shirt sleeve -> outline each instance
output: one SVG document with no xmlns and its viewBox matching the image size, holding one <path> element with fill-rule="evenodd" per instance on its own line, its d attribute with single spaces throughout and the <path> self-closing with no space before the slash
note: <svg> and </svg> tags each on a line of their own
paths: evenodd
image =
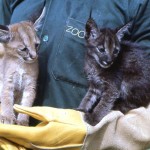
<svg viewBox="0 0 150 150">
<path fill-rule="evenodd" d="M 131 110 L 130 112 L 125 115 L 121 114 L 121 112 L 117 111 L 113 111 L 102 119 L 97 125 L 92 127 L 88 125 L 87 135 L 84 142 L 84 146 L 83 146 L 82 150 L 104 150 L 108 149 L 115 150 L 145 150 L 149 148 L 150 146 L 150 118 L 149 116 L 150 110 L 149 106 L 148 108 L 140 107 L 141 108 Z M 94 140 L 94 145 L 93 143 Z"/>
</svg>

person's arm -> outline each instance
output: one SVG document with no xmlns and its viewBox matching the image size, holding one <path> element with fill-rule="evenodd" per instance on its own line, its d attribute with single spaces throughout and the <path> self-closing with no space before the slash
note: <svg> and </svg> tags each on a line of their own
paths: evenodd
<svg viewBox="0 0 150 150">
<path fill-rule="evenodd" d="M 88 130 L 88 133 L 84 143 L 83 150 L 93 150 L 95 149 L 99 150 L 108 149 L 117 150 L 115 149 L 124 150 L 131 150 L 129 149 L 136 150 L 145 150 L 150 147 L 150 116 L 149 118 L 150 112 L 150 108 L 146 108 L 142 107 L 137 109 L 131 110 L 128 114 L 124 115 L 119 112 L 115 111 L 114 111 L 109 114 L 99 123 L 94 127 L 89 126 L 87 132 Z"/>
</svg>

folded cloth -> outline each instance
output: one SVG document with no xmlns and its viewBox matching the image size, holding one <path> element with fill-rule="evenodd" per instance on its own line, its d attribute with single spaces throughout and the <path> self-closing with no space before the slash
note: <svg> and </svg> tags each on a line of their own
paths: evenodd
<svg viewBox="0 0 150 150">
<path fill-rule="evenodd" d="M 88 127 L 88 131 L 83 148 L 83 150 L 107 150 L 105 149 L 112 150 L 145 150 L 149 148 L 150 148 L 150 108 L 146 108 L 143 107 L 136 109 L 130 111 L 125 115 L 118 111 L 118 112 L 113 111 L 105 117 L 94 127 L 87 125 Z"/>
<path fill-rule="evenodd" d="M 0 136 L 2 137 L 0 140 L 0 149 L 9 150 L 22 150 L 26 148 L 35 149 L 48 149 L 81 150 L 102 150 L 106 149 L 117 150 L 145 150 L 150 147 L 150 108 L 140 108 L 132 110 L 127 114 L 125 115 L 118 111 L 113 111 L 106 116 L 95 126 L 91 126 L 83 121 L 83 113 L 74 110 L 68 109 L 61 109 L 49 107 L 31 107 L 31 108 L 15 105 L 13 108 L 19 112 L 27 114 L 41 121 L 41 123 L 34 127 L 28 127 L 16 125 L 8 125 L 0 124 Z"/>
</svg>

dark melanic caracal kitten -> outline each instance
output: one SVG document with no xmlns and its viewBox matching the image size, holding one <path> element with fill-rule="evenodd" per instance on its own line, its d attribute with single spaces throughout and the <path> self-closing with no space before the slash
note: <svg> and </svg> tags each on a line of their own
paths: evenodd
<svg viewBox="0 0 150 150">
<path fill-rule="evenodd" d="M 85 119 L 88 123 L 92 125 L 96 125 L 100 120 L 112 110 L 119 110 L 124 113 L 126 113 L 130 110 L 142 106 L 146 107 L 149 104 L 150 100 L 150 55 L 146 52 L 146 48 L 139 47 L 138 45 L 128 41 L 123 41 L 122 39 L 125 33 L 131 25 L 131 22 L 130 22 L 121 28 L 113 30 L 108 28 L 98 28 L 96 24 L 92 18 L 87 21 L 86 28 L 86 40 L 88 49 L 85 60 L 85 70 L 89 83 L 89 89 L 78 108 L 79 110 L 83 110 L 85 113 Z"/>
</svg>

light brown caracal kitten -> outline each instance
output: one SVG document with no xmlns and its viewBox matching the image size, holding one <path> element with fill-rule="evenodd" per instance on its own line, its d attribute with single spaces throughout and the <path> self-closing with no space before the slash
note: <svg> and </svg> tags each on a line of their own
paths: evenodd
<svg viewBox="0 0 150 150">
<path fill-rule="evenodd" d="M 0 94 L 1 106 L 0 123 L 9 124 L 13 124 L 28 125 L 29 123 L 29 116 L 21 113 L 17 114 L 13 111 L 13 105 L 16 103 L 25 106 L 32 106 L 33 103 L 35 98 L 36 92 L 36 83 L 38 75 L 38 60 L 37 49 L 40 43 L 40 41 L 36 34 L 36 31 L 41 27 L 41 23 L 43 19 L 45 12 L 45 8 L 44 8 L 41 15 L 40 16 L 34 23 L 27 21 L 25 21 L 7 26 L 0 25 L 0 52 L 4 54 L 0 58 Z"/>
</svg>

